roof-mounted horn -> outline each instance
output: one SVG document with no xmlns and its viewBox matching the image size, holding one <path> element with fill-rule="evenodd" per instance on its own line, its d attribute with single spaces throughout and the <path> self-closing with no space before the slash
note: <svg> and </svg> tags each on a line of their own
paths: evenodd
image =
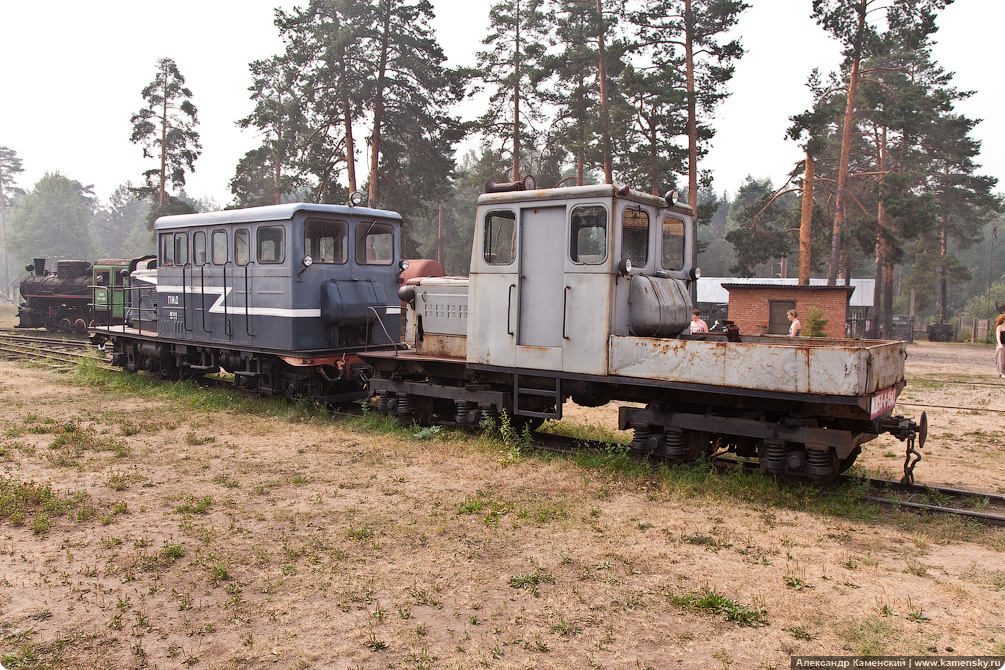
<svg viewBox="0 0 1005 670">
<path fill-rule="evenodd" d="M 485 193 L 495 193 L 532 190 L 536 190 L 536 179 L 531 175 L 527 175 L 521 181 L 505 182 L 497 182 L 492 178 L 485 184 Z"/>
</svg>

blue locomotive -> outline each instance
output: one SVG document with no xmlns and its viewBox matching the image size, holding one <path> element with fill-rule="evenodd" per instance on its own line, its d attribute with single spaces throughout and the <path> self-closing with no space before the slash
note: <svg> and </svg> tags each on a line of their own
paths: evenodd
<svg viewBox="0 0 1005 670">
<path fill-rule="evenodd" d="M 297 203 L 292 204 L 163 217 L 156 222 L 157 266 L 135 271 L 126 324 L 93 327 L 91 339 L 111 347 L 113 364 L 132 370 L 145 370 L 171 377 L 194 376 L 224 370 L 235 375 L 238 386 L 269 395 L 305 396 L 332 403 L 362 396 L 360 379 L 367 368 L 355 354 L 367 349 L 395 348 L 399 340 L 401 309 L 396 295 L 401 271 L 407 266 L 400 254 L 400 214 L 362 207 Z"/>
</svg>

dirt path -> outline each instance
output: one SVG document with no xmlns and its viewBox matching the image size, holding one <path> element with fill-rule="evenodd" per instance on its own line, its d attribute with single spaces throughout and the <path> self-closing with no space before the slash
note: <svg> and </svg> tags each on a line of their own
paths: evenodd
<svg viewBox="0 0 1005 670">
<path fill-rule="evenodd" d="M 197 396 L 152 401 L 70 385 L 70 378 L 0 362 L 0 465 L 5 473 L 0 504 L 34 497 L 51 511 L 0 518 L 0 655 L 9 667 L 94 668 L 784 668 L 791 654 L 1005 654 L 1005 534 L 923 522 L 908 514 L 859 519 L 746 503 L 735 496 L 697 496 L 684 480 L 622 478 L 564 462 L 515 456 L 497 443 L 443 434 L 427 439 L 349 428 L 336 422 L 262 416 L 211 408 Z M 981 407 L 977 412 L 930 408 L 932 433 L 917 477 L 926 481 L 1003 490 L 1003 416 L 1005 389 L 995 380 L 988 350 L 925 343 L 911 346 L 904 402 Z M 870 444 L 861 462 L 869 471 L 899 470 L 904 448 L 894 440 Z M 949 385 L 946 380 L 979 381 L 993 386 Z M 713 608 L 707 594 L 722 596 L 721 609 Z"/>
</svg>

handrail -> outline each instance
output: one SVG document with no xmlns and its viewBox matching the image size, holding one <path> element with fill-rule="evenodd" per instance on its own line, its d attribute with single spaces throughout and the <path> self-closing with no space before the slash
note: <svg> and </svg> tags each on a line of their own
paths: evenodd
<svg viewBox="0 0 1005 670">
<path fill-rule="evenodd" d="M 246 332 L 249 337 L 254 337 L 254 333 L 252 331 L 252 324 L 250 310 L 250 305 L 251 299 L 248 267 L 250 266 L 250 263 L 244 266 L 245 291 L 245 316 Z"/>
<path fill-rule="evenodd" d="M 188 286 L 185 278 L 186 270 L 190 265 L 186 264 L 181 266 L 181 285 L 182 295 L 181 304 L 183 315 L 183 330 L 191 333 L 192 329 L 189 325 L 187 304 Z"/>
<path fill-rule="evenodd" d="M 223 280 L 222 293 L 222 300 L 224 311 L 224 332 L 229 338 L 233 338 L 233 329 L 229 317 L 229 312 L 227 300 L 227 267 L 230 262 L 226 261 L 223 265 L 222 276 Z"/>
<path fill-rule="evenodd" d="M 206 327 L 206 318 L 205 295 L 205 270 L 207 263 L 203 263 L 200 267 L 200 291 L 201 295 L 202 327 L 204 333 L 209 333 L 210 331 Z"/>
</svg>

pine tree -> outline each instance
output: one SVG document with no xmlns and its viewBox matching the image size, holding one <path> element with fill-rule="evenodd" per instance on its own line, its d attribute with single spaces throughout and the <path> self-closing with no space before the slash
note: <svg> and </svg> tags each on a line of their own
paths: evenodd
<svg viewBox="0 0 1005 670">
<path fill-rule="evenodd" d="M 248 152 L 238 165 L 230 186 L 237 206 L 250 206 L 281 203 L 284 195 L 294 191 L 305 182 L 300 172 L 299 160 L 303 154 L 302 145 L 306 131 L 306 114 L 295 88 L 299 72 L 284 58 L 274 57 L 270 59 L 252 62 L 249 66 L 253 76 L 253 85 L 249 88 L 255 107 L 251 114 L 236 123 L 241 128 L 255 128 L 263 141 L 261 146 Z"/>
<path fill-rule="evenodd" d="M 16 176 L 23 172 L 22 162 L 14 150 L 4 146 L 0 146 L 0 231 L 4 252 L 3 256 L 4 270 L 4 295 L 7 295 L 7 288 L 10 284 L 10 277 L 7 250 L 7 211 L 13 197 L 24 192 L 16 186 Z"/>
<path fill-rule="evenodd" d="M 13 214 L 9 234 L 9 246 L 11 254 L 22 260 L 38 257 L 91 259 L 94 255 L 89 230 L 95 200 L 91 186 L 85 186 L 58 173 L 46 173 L 24 197 Z"/>
<path fill-rule="evenodd" d="M 113 191 L 106 206 L 97 208 L 91 223 L 91 236 L 99 256 L 116 258 L 124 256 L 124 244 L 126 239 L 137 224 L 145 221 L 150 209 L 149 203 L 138 200 L 135 195 L 135 190 L 130 182 L 125 182 Z"/>
<path fill-rule="evenodd" d="M 551 18 L 544 7 L 544 0 L 498 0 L 489 10 L 489 32 L 482 41 L 487 50 L 477 52 L 477 68 L 470 74 L 482 84 L 475 91 L 487 86 L 491 90 L 486 111 L 474 126 L 487 137 L 497 139 L 503 147 L 510 146 L 511 172 L 512 180 L 519 180 L 526 170 L 527 156 L 540 139 L 539 126 L 544 119 L 543 98 L 534 83 L 544 76 L 541 66 L 547 47 Z"/>
<path fill-rule="evenodd" d="M 366 104 L 364 86 L 376 76 L 374 45 L 369 33 L 375 20 L 375 5 L 370 2 L 354 2 L 350 0 L 313 0 L 305 7 L 288 12 L 277 11 L 276 23 L 286 44 L 286 51 L 276 63 L 296 77 L 290 84 L 295 93 L 280 126 L 285 134 L 286 170 L 290 177 L 287 187 L 297 186 L 310 189 L 311 199 L 321 202 L 344 202 L 347 192 L 341 180 L 344 169 L 349 192 L 357 190 L 355 125 L 363 121 Z M 291 107 L 299 104 L 299 113 Z"/>
<path fill-rule="evenodd" d="M 169 58 L 160 58 L 157 63 L 157 76 L 140 92 L 146 105 L 131 117 L 133 129 L 130 141 L 142 145 L 144 158 L 157 158 L 160 165 L 143 173 L 148 186 L 137 190 L 147 197 L 156 199 L 157 207 L 164 207 L 166 200 L 166 187 L 169 182 L 177 189 L 185 184 L 185 172 L 194 170 L 194 162 L 202 152 L 198 132 L 194 129 L 198 123 L 196 106 L 191 102 L 192 92 L 184 86 L 185 80 L 174 61 Z"/>
<path fill-rule="evenodd" d="M 858 88 L 862 77 L 871 71 L 862 69 L 863 62 L 884 49 L 883 30 L 898 31 L 920 42 L 935 30 L 934 11 L 944 7 L 953 0 L 825 0 L 813 0 L 812 17 L 843 44 L 847 77 L 840 157 L 836 177 L 835 211 L 830 259 L 828 267 L 828 285 L 836 284 L 842 253 L 842 237 L 848 216 L 848 185 Z"/>
<path fill-rule="evenodd" d="M 656 0 L 647 5 L 646 9 L 633 15 L 633 21 L 639 28 L 641 43 L 653 48 L 659 61 L 673 73 L 684 73 L 683 91 L 685 96 L 688 176 L 688 204 L 696 214 L 692 224 L 693 236 L 697 240 L 697 227 L 701 218 L 698 208 L 701 173 L 698 165 L 702 150 L 713 135 L 709 122 L 717 105 L 730 94 L 726 87 L 734 73 L 734 62 L 745 53 L 738 39 L 726 40 L 727 34 L 736 24 L 740 15 L 749 5 L 741 0 Z M 692 265 L 697 266 L 697 245 L 692 252 Z"/>
</svg>

